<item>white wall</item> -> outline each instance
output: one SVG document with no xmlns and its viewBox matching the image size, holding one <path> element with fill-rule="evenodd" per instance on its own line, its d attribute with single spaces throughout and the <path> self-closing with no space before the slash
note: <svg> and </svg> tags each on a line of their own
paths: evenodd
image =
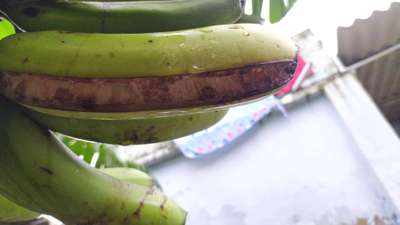
<svg viewBox="0 0 400 225">
<path fill-rule="evenodd" d="M 374 216 L 390 218 L 396 212 L 387 195 L 374 175 L 345 128 L 343 123 L 327 99 L 321 96 L 289 110 L 289 118 L 278 115 L 268 118 L 239 142 L 208 158 L 197 160 L 179 158 L 154 168 L 153 173 L 159 180 L 168 194 L 190 212 L 188 225 L 281 225 L 291 224 L 312 225 L 331 225 L 363 223 L 364 218 L 373 221 Z"/>
</svg>

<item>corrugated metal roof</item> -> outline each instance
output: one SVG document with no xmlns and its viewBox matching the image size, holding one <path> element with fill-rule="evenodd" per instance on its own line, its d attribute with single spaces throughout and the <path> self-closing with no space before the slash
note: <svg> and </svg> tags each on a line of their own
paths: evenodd
<svg viewBox="0 0 400 225">
<path fill-rule="evenodd" d="M 349 27 L 340 27 L 338 30 L 338 54 L 343 63 L 347 66 L 352 64 L 396 44 L 400 43 L 400 3 L 395 1 L 387 11 L 375 11 L 368 19 L 358 19 Z M 390 120 L 400 119 L 400 51 L 390 54 L 360 68 L 357 72 L 361 81 L 382 110 Z"/>
</svg>

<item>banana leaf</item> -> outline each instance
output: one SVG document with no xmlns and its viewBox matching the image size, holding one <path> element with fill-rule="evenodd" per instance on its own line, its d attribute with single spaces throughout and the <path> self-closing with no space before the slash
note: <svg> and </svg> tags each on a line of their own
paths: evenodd
<svg viewBox="0 0 400 225">
<path fill-rule="evenodd" d="M 0 17 L 0 40 L 4 38 L 13 34 L 15 34 L 15 29 L 11 22 L 2 17 Z"/>
<path fill-rule="evenodd" d="M 62 135 L 58 135 L 61 141 L 69 147 L 74 153 L 80 157 L 85 161 L 90 164 L 94 164 L 95 168 L 110 168 L 123 167 L 134 168 L 142 171 L 148 173 L 148 170 L 144 166 L 131 161 L 127 161 L 120 158 L 116 153 L 118 146 L 106 144 L 89 142 L 69 137 Z M 94 163 L 93 160 L 97 160 Z"/>
<path fill-rule="evenodd" d="M 297 1 L 295 0 L 286 0 L 288 1 L 282 0 L 270 0 L 270 12 L 269 14 L 270 22 L 273 23 L 279 22 L 291 9 L 295 3 Z"/>
<path fill-rule="evenodd" d="M 270 0 L 269 3 L 270 4 L 269 17 L 270 22 L 273 23 L 279 22 L 291 9 L 295 3 L 297 1 L 295 0 Z M 252 4 L 252 14 L 250 15 L 243 15 L 241 19 L 237 22 L 242 23 L 256 23 L 260 24 L 264 23 L 264 19 L 262 18 L 267 18 L 269 16 L 268 15 L 263 15 L 263 12 L 264 0 L 251 0 L 251 3 L 249 0 L 245 2 L 247 3 L 245 4 Z"/>
</svg>

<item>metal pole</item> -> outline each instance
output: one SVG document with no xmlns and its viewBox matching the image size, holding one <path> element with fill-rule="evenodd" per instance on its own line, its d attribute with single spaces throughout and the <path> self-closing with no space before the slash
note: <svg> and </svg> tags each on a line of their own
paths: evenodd
<svg viewBox="0 0 400 225">
<path fill-rule="evenodd" d="M 398 50 L 400 50 L 400 43 L 398 43 L 377 53 L 371 56 L 361 60 L 347 67 L 345 67 L 344 71 L 340 71 L 343 73 L 358 69 L 359 68 L 363 66 L 379 59 L 394 52 Z"/>
</svg>

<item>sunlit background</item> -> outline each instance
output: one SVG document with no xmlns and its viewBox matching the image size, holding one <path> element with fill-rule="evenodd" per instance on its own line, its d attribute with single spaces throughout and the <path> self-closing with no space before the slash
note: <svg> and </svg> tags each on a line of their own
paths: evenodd
<svg viewBox="0 0 400 225">
<path fill-rule="evenodd" d="M 325 49 L 332 55 L 336 55 L 337 51 L 337 27 L 342 26 L 351 26 L 355 19 L 363 19 L 368 18 L 372 14 L 374 10 L 387 10 L 392 2 L 396 2 L 397 1 L 383 0 L 299 0 L 284 18 L 278 23 L 276 25 L 280 30 L 288 35 L 292 36 L 307 29 L 312 29 L 313 33 L 323 41 Z M 268 4 L 266 4 L 264 10 L 268 11 Z"/>
</svg>

